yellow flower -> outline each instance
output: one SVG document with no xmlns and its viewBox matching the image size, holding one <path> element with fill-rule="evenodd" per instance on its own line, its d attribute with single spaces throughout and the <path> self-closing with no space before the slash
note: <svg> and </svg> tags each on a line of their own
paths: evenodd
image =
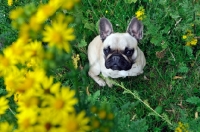
<svg viewBox="0 0 200 132">
<path fill-rule="evenodd" d="M 114 116 L 114 114 L 113 113 L 109 113 L 107 116 L 107 119 L 112 120 L 113 120 Z"/>
<path fill-rule="evenodd" d="M 23 39 L 24 41 L 28 42 L 30 35 L 30 27 L 31 29 L 30 25 L 24 23 L 24 25 L 23 23 L 20 27 L 19 33 L 19 37 Z"/>
<path fill-rule="evenodd" d="M 42 23 L 46 21 L 52 14 L 53 16 L 53 12 L 54 14 L 57 9 L 58 8 L 56 8 L 52 5 L 48 4 L 40 6 L 36 14 L 36 16 L 34 16 L 36 21 L 36 23 Z"/>
<path fill-rule="evenodd" d="M 41 29 L 41 25 L 37 20 L 37 19 L 36 15 L 32 16 L 30 19 L 30 24 L 29 22 L 30 28 L 34 31 L 39 31 Z"/>
<path fill-rule="evenodd" d="M 98 113 L 99 118 L 101 119 L 105 119 L 106 118 L 106 114 L 107 114 L 105 110 L 100 110 Z"/>
<path fill-rule="evenodd" d="M 60 120 L 64 118 L 70 113 L 75 111 L 74 106 L 78 101 L 74 96 L 75 96 L 75 91 L 70 89 L 69 87 L 64 87 L 60 88 L 60 83 L 58 83 L 59 85 L 56 84 L 52 85 L 50 89 L 52 94 L 50 94 L 44 97 L 44 100 L 42 106 L 47 107 L 45 106 L 49 106 L 50 111 L 55 115 L 56 119 L 56 120 Z"/>
<path fill-rule="evenodd" d="M 19 70 L 19 69 L 15 67 L 14 66 L 4 78 L 5 82 L 4 80 L 5 87 L 6 85 L 6 90 L 10 92 L 16 92 L 19 88 L 20 81 L 21 82 L 25 81 L 24 80 L 24 75 L 25 71 L 23 70 Z"/>
<path fill-rule="evenodd" d="M 73 64 L 76 70 L 78 67 L 78 62 L 80 59 L 79 54 L 72 56 Z"/>
<path fill-rule="evenodd" d="M 68 0 L 70 1 L 61 0 L 63 1 L 62 8 L 67 9 L 65 10 L 70 10 L 74 7 L 75 3 L 79 2 L 79 0 Z"/>
<path fill-rule="evenodd" d="M 188 37 L 185 35 L 183 35 L 182 38 L 185 39 Z"/>
<path fill-rule="evenodd" d="M 40 92 L 42 94 L 49 94 L 53 91 L 51 91 L 51 87 L 53 86 L 53 77 L 52 76 L 48 77 L 44 76 L 41 83 L 40 82 L 41 86 L 41 88 L 37 91 Z M 58 84 L 58 88 L 60 86 L 59 82 Z"/>
<path fill-rule="evenodd" d="M 13 130 L 13 125 L 11 125 L 7 122 L 1 122 L 0 125 L 0 131 L 3 132 L 12 132 Z"/>
<path fill-rule="evenodd" d="M 145 16 L 145 9 L 142 7 L 138 8 L 140 9 L 135 13 L 137 19 L 139 20 L 143 20 Z"/>
<path fill-rule="evenodd" d="M 94 119 L 91 121 L 92 125 L 91 123 L 92 128 L 96 129 L 100 127 L 100 123 L 99 120 Z"/>
<path fill-rule="evenodd" d="M 35 130 L 37 131 L 35 132 L 60 132 L 60 130 L 58 126 L 57 128 L 58 124 L 61 124 L 62 120 L 55 120 L 56 118 L 49 109 L 42 109 L 40 112 L 40 117 L 39 115 L 37 125 Z"/>
<path fill-rule="evenodd" d="M 9 15 L 10 19 L 14 20 L 20 17 L 24 12 L 23 8 L 21 7 L 20 7 L 16 8 L 16 9 L 11 11 Z"/>
<path fill-rule="evenodd" d="M 26 110 L 17 114 L 16 116 L 18 120 L 17 123 L 18 121 L 18 127 L 19 127 L 18 129 L 22 131 L 29 131 L 33 130 L 33 127 L 32 126 L 36 124 L 37 120 L 37 112 L 33 110 L 29 109 L 30 110 Z"/>
<path fill-rule="evenodd" d="M 10 59 L 2 55 L 0 55 L 0 61 L 1 59 L 0 68 L 0 76 L 4 76 L 5 75 L 10 71 L 12 66 L 13 66 L 11 63 Z"/>
<path fill-rule="evenodd" d="M 14 101 L 17 102 L 18 102 L 20 98 L 22 95 L 20 92 L 16 92 L 15 94 L 14 92 Z"/>
<path fill-rule="evenodd" d="M 26 63 L 30 64 L 29 65 L 29 67 L 34 67 L 41 66 L 42 60 L 44 56 L 44 50 L 41 42 L 37 41 L 33 41 L 35 42 L 30 42 L 29 44 L 24 47 L 25 51 L 26 51 L 25 54 L 24 58 L 26 59 Z"/>
<path fill-rule="evenodd" d="M 0 115 L 4 114 L 7 109 L 9 108 L 8 104 L 8 100 L 4 97 L 0 97 Z"/>
<path fill-rule="evenodd" d="M 188 132 L 188 126 L 189 128 L 188 124 L 180 122 L 178 122 L 178 126 L 175 128 L 175 132 Z"/>
<path fill-rule="evenodd" d="M 75 91 L 73 90 L 69 90 L 71 89 L 67 87 L 63 87 L 59 92 L 55 93 L 55 98 L 53 99 L 55 99 L 53 104 L 55 109 L 59 110 L 63 110 L 62 109 L 66 111 L 67 112 L 72 112 L 74 111 L 74 107 L 73 106 L 79 101 L 74 97 L 75 95 Z"/>
<path fill-rule="evenodd" d="M 68 24 L 65 22 L 64 24 L 63 20 L 57 20 L 59 21 L 54 21 L 52 22 L 52 26 L 47 26 L 45 27 L 45 31 L 43 33 L 44 37 L 43 40 L 44 42 L 48 42 L 49 44 L 49 46 L 55 46 L 60 49 L 63 49 L 68 52 L 70 51 L 70 46 L 68 42 L 69 41 L 74 40 L 75 38 L 74 34 L 73 36 L 73 30 L 74 32 L 73 28 L 68 28 Z"/>
<path fill-rule="evenodd" d="M 197 43 L 197 38 L 193 38 L 191 41 L 191 45 L 196 45 Z"/>
<path fill-rule="evenodd" d="M 40 100 L 38 96 L 35 94 L 37 94 L 36 92 L 38 91 L 32 90 L 28 90 L 30 91 L 26 91 L 24 94 L 23 92 L 19 98 L 18 102 L 18 106 L 19 106 L 17 110 L 19 111 L 17 112 L 21 112 L 25 111 L 30 110 L 38 111 L 38 107 Z"/>
<path fill-rule="evenodd" d="M 51 0 L 49 3 L 49 4 L 54 6 L 58 8 L 60 8 L 60 7 L 67 10 L 71 10 L 77 2 L 81 1 L 79 0 L 66 0 L 68 1 L 64 0 Z"/>
<path fill-rule="evenodd" d="M 12 45 L 8 47 L 3 50 L 3 55 L 0 55 L 0 61 L 1 59 L 0 68 L 0 74 L 1 74 L 5 75 L 4 74 L 8 73 L 8 71 L 12 70 L 13 67 L 20 62 L 23 62 L 24 58 L 22 57 L 24 53 L 24 44 L 25 44 L 23 40 L 22 39 L 18 39 L 17 41 L 12 44 Z"/>
<path fill-rule="evenodd" d="M 12 6 L 13 2 L 13 0 L 8 0 L 8 5 L 11 6 Z"/>
<path fill-rule="evenodd" d="M 85 132 L 90 130 L 90 127 L 88 126 L 89 120 L 89 118 L 85 117 L 85 112 L 83 111 L 81 112 L 77 115 L 73 114 L 71 114 L 66 118 L 65 119 L 62 124 L 63 131 L 68 132 Z"/>
<path fill-rule="evenodd" d="M 185 35 L 182 36 L 182 37 L 186 42 L 186 46 L 193 46 L 197 45 L 198 40 L 197 39 L 194 34 L 193 34 L 191 30 L 187 30 Z"/>
</svg>

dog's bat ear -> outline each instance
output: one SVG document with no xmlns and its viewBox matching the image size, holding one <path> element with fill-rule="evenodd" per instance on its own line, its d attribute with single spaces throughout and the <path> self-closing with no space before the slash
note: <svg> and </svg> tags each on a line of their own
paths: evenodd
<svg viewBox="0 0 200 132">
<path fill-rule="evenodd" d="M 132 17 L 132 19 L 128 26 L 127 31 L 129 34 L 139 40 L 143 38 L 143 25 L 138 19 L 134 17 L 133 19 Z"/>
<path fill-rule="evenodd" d="M 99 24 L 99 28 L 100 36 L 103 42 L 105 40 L 107 36 L 109 36 L 112 32 L 113 34 L 113 30 L 112 25 L 109 20 L 105 18 L 101 18 Z"/>
</svg>

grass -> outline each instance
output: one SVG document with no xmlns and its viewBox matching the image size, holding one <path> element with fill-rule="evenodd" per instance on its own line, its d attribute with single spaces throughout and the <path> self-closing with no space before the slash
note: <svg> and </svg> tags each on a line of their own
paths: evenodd
<svg viewBox="0 0 200 132">
<path fill-rule="evenodd" d="M 56 77 L 56 81 L 60 81 L 62 85 L 66 85 L 78 90 L 79 105 L 77 106 L 77 110 L 86 109 L 89 114 L 89 106 L 93 105 L 101 107 L 105 107 L 115 115 L 113 132 L 119 132 L 124 131 L 128 132 L 137 131 L 139 132 L 146 131 L 158 132 L 163 131 L 173 131 L 180 127 L 177 122 L 182 122 L 189 125 L 188 131 L 196 131 L 200 130 L 199 126 L 199 117 L 194 115 L 200 112 L 198 109 L 200 101 L 187 102 L 188 98 L 195 97 L 200 98 L 200 65 L 199 38 L 196 46 L 185 46 L 185 42 L 181 37 L 188 32 L 186 30 L 191 30 L 195 37 L 200 37 L 200 24 L 200 7 L 198 1 L 191 2 L 190 0 L 165 1 L 137 0 L 108 0 L 84 0 L 71 11 L 66 14 L 74 16 L 74 22 L 70 26 L 75 28 L 76 39 L 72 44 L 72 54 L 80 54 L 79 68 L 76 70 L 72 70 L 68 67 L 60 67 L 52 71 Z M 140 7 L 144 7 L 146 16 L 143 21 L 144 25 L 144 39 L 138 44 L 144 53 L 147 61 L 143 74 L 135 77 L 131 77 L 114 79 L 118 84 L 111 88 L 98 86 L 87 74 L 88 69 L 87 46 L 98 33 L 98 22 L 101 17 L 106 17 L 111 21 L 115 32 L 125 32 L 129 22 L 136 12 Z M 0 42 L 8 45 L 14 39 L 12 34 L 17 31 L 10 31 L 10 24 L 5 28 L 0 28 L 3 33 L 0 36 L 7 39 Z M 8 13 L 6 18 L 1 18 L 0 20 L 10 22 L 8 18 Z M 7 12 L 8 8 L 2 8 L 1 12 Z M 11 36 L 3 34 L 10 32 Z M 1 89 L 0 95 L 5 93 Z M 32 0 L 35 2 L 38 4 L 38 0 Z M 15 4 L 24 5 L 20 2 Z M 104 131 L 100 129 L 96 131 Z M 180 6 L 184 8 L 177 8 Z M 196 26 L 189 26 L 192 24 Z"/>
<path fill-rule="evenodd" d="M 151 112 L 145 105 L 135 102 L 139 101 L 129 94 L 123 94 L 123 89 L 118 86 L 112 88 L 104 87 L 99 87 L 91 78 L 89 81 L 89 85 L 91 94 L 100 89 L 101 96 L 99 96 L 99 100 L 101 100 L 118 107 L 119 109 L 128 102 L 136 103 L 135 105 L 128 110 L 127 114 L 135 118 L 131 121 L 142 119 L 146 119 L 148 126 L 148 131 L 172 131 L 178 122 L 182 121 L 182 118 L 194 119 L 194 115 L 196 110 L 196 106 L 189 104 L 186 99 L 193 96 L 199 96 L 199 88 L 200 86 L 199 81 L 200 77 L 199 73 L 200 69 L 199 64 L 199 54 L 197 54 L 198 49 L 197 46 L 193 48 L 193 54 L 195 59 L 188 59 L 188 54 L 184 46 L 184 42 L 180 38 L 182 37 L 176 35 L 176 31 L 174 25 L 173 26 L 174 21 L 168 20 L 173 23 L 170 23 L 171 28 L 167 28 L 171 33 L 168 38 L 163 37 L 162 39 L 168 41 L 172 40 L 165 49 L 167 51 L 161 59 L 156 56 L 156 52 L 162 51 L 162 46 L 151 42 L 149 32 L 147 32 L 148 26 L 145 22 L 144 35 L 144 40 L 141 41 L 139 45 L 144 52 L 146 57 L 147 63 L 143 74 L 136 77 L 132 77 L 116 79 L 118 83 L 123 83 L 125 87 L 132 91 L 136 90 L 140 96 L 142 100 L 149 104 L 153 109 L 158 110 L 159 114 L 164 113 L 168 115 L 169 119 L 173 124 L 171 127 L 156 116 L 151 116 Z M 100 18 L 104 16 L 111 20 L 115 32 L 125 32 L 128 22 L 140 5 L 144 6 L 152 11 L 152 7 L 157 8 L 153 11 L 158 11 L 162 14 L 159 2 L 155 5 L 147 5 L 148 2 L 139 1 L 135 3 L 129 4 L 122 1 L 106 1 L 106 0 L 94 2 L 95 1 L 82 1 L 81 8 L 83 16 L 82 21 L 94 26 L 92 31 L 86 25 L 82 25 L 83 37 L 86 41 L 88 43 L 98 34 L 96 24 Z M 152 21 L 161 27 L 163 27 L 164 22 L 160 23 L 162 15 L 161 14 L 156 22 L 156 20 Z M 182 64 L 187 65 L 188 71 L 181 71 L 182 67 Z M 155 15 L 151 17 L 156 17 L 157 13 L 155 12 L 149 12 L 148 9 L 146 13 L 150 13 Z M 87 64 L 87 59 L 82 60 L 83 65 Z M 194 66 L 191 62 L 195 62 Z M 169 17 L 165 19 L 170 19 Z"/>
</svg>

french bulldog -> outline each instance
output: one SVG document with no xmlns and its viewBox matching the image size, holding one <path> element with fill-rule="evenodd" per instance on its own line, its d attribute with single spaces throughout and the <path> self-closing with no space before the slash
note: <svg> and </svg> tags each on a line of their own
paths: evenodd
<svg viewBox="0 0 200 132">
<path fill-rule="evenodd" d="M 105 86 L 107 84 L 110 88 L 113 85 L 109 78 L 117 78 L 131 76 L 136 76 L 143 73 L 143 68 L 144 68 L 146 64 L 146 60 L 144 54 L 138 46 L 138 41 L 142 39 L 143 37 L 143 24 L 138 19 L 134 17 L 129 24 L 125 33 L 114 33 L 113 30 L 111 22 L 107 19 L 105 18 L 101 18 L 99 22 L 99 31 L 100 35 L 96 36 L 90 43 L 88 47 L 88 52 L 89 66 L 90 66 L 88 74 L 92 78 L 101 86 Z M 100 72 L 102 74 L 105 79 L 99 77 Z"/>
</svg>

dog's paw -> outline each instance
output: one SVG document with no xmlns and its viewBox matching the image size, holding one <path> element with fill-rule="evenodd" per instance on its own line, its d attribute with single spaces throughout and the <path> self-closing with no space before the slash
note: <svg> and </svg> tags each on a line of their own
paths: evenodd
<svg viewBox="0 0 200 132">
<path fill-rule="evenodd" d="M 100 79 L 98 79 L 97 82 L 99 85 L 100 86 L 104 87 L 105 85 L 106 87 L 106 84 L 104 80 Z"/>
<path fill-rule="evenodd" d="M 112 88 L 113 84 L 112 81 L 111 81 L 108 79 L 106 79 L 106 84 L 107 82 L 108 87 Z"/>
</svg>

